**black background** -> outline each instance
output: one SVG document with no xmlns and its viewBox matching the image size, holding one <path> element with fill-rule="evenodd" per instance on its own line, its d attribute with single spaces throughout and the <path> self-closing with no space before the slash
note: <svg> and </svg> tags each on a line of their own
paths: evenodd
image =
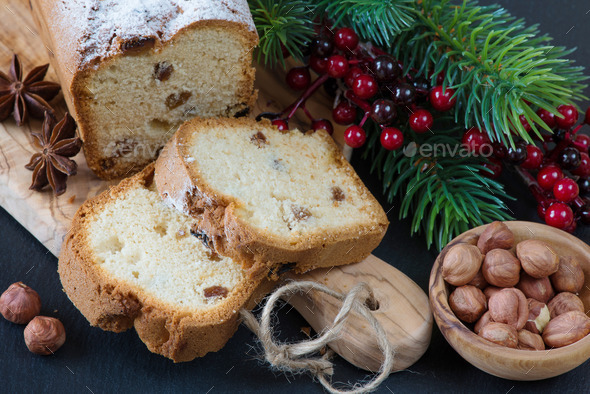
<svg viewBox="0 0 590 394">
<path fill-rule="evenodd" d="M 272 372 L 256 358 L 255 338 L 243 325 L 222 351 L 188 363 L 176 364 L 147 350 L 133 330 L 122 334 L 112 334 L 90 326 L 63 293 L 56 270 L 58 260 L 2 209 L 0 209 L 0 290 L 17 281 L 23 281 L 37 290 L 43 301 L 43 314 L 61 318 L 66 328 L 68 338 L 65 345 L 53 357 L 39 357 L 28 352 L 22 338 L 23 328 L 0 319 L 0 392 L 129 392 L 199 392 L 206 393 L 259 391 L 264 392 L 322 392 L 321 387 L 306 375 L 288 376 Z M 541 392 L 551 391 L 590 392 L 590 362 L 562 376 L 538 382 L 514 382 L 497 378 L 480 371 L 462 359 L 447 343 L 435 325 L 431 346 L 423 357 L 408 370 L 391 375 L 381 388 L 380 392 L 452 391 Z M 580 47 L 571 57 L 583 66 L 590 62 L 590 49 L 587 45 L 590 34 L 590 2 L 581 0 L 559 1 L 505 1 L 499 2 L 517 16 L 526 18 L 528 24 L 539 23 L 542 30 L 553 36 L 555 44 Z M 398 221 L 398 208 L 394 207 L 389 214 L 391 225 L 383 242 L 374 254 L 394 265 L 413 279 L 426 291 L 431 266 L 436 256 L 435 251 L 427 251 L 422 237 L 409 238 L 409 221 Z M 518 200 L 509 204 L 518 219 L 538 221 L 533 200 L 522 185 L 508 173 L 503 176 L 509 192 Z M 304 339 L 299 330 L 306 323 L 294 310 L 288 313 L 286 307 L 278 313 L 282 339 Z M 387 211 L 391 206 L 383 200 L 379 183 L 368 171 L 369 163 L 355 155 L 353 164 L 367 185 L 381 201 Z M 341 382 L 365 377 L 363 372 L 338 359 L 336 379 Z M 575 235 L 590 242 L 590 231 L 580 228 Z"/>
</svg>

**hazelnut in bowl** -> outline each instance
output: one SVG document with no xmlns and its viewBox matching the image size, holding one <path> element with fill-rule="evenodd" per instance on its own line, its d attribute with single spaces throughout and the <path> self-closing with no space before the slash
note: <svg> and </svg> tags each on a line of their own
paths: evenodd
<svg viewBox="0 0 590 394">
<path fill-rule="evenodd" d="M 430 276 L 429 291 L 431 308 L 437 325 L 448 342 L 464 359 L 485 372 L 505 379 L 526 381 L 550 378 L 572 370 L 590 358 L 590 318 L 587 313 L 590 309 L 590 246 L 572 235 L 549 226 L 531 222 L 513 221 L 504 223 L 496 222 L 470 230 L 453 239 L 441 252 L 435 262 Z"/>
</svg>

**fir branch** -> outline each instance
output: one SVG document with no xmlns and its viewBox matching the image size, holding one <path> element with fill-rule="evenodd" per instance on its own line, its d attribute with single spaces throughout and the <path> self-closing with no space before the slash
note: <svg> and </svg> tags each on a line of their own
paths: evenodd
<svg viewBox="0 0 590 394">
<path fill-rule="evenodd" d="M 506 212 L 507 207 L 504 201 L 511 198 L 505 191 L 501 184 L 482 175 L 482 171 L 488 171 L 482 164 L 485 159 L 480 157 L 436 154 L 421 156 L 418 148 L 424 144 L 428 144 L 432 147 L 447 145 L 453 147 L 460 146 L 455 136 L 462 129 L 456 126 L 452 127 L 437 128 L 434 133 L 418 138 L 418 143 L 412 142 L 400 150 L 390 152 L 380 147 L 378 130 L 370 130 L 365 157 L 370 153 L 374 157 L 372 171 L 378 171 L 389 204 L 398 199 L 401 203 L 399 211 L 400 218 L 412 217 L 411 234 L 425 234 L 428 248 L 435 244 L 438 250 L 445 246 L 451 239 L 471 228 L 496 220 L 507 220 L 511 218 Z M 408 150 L 415 148 L 417 153 L 413 155 Z M 408 136 L 412 131 L 406 130 L 404 134 Z"/>
<path fill-rule="evenodd" d="M 249 5 L 260 39 L 257 51 L 258 62 L 264 61 L 264 64 L 272 68 L 278 63 L 285 67 L 282 46 L 286 49 L 290 56 L 299 60 L 303 59 L 302 48 L 306 47 L 314 34 L 313 21 L 313 6 L 310 1 L 300 0 L 249 0 Z"/>
<path fill-rule="evenodd" d="M 456 89 L 457 105 L 455 109 L 455 120 L 467 127 L 476 126 L 487 131 L 492 141 L 499 141 L 513 146 L 513 131 L 530 144 L 534 141 L 522 125 L 518 116 L 523 115 L 532 127 L 534 134 L 540 135 L 540 129 L 551 130 L 535 113 L 535 108 L 544 108 L 557 115 L 556 106 L 579 99 L 585 99 L 582 92 L 586 85 L 581 83 L 587 79 L 582 72 L 583 68 L 574 66 L 572 61 L 565 59 L 572 51 L 550 45 L 551 38 L 538 32 L 537 26 L 526 27 L 523 20 L 515 18 L 498 6 L 479 6 L 476 1 L 464 0 L 461 5 L 456 5 L 450 0 L 423 0 L 415 11 L 416 21 L 411 28 L 401 33 L 392 44 L 391 53 L 403 62 L 406 70 L 417 69 L 419 74 L 426 76 L 431 70 L 433 82 L 440 72 L 445 72 L 445 85 Z"/>
<path fill-rule="evenodd" d="M 353 28 L 360 37 L 367 41 L 371 41 L 380 46 L 388 46 L 392 39 L 403 30 L 413 25 L 415 21 L 414 11 L 415 5 L 415 0 L 387 0 L 383 1 L 365 0 L 343 0 L 339 1 L 327 0 L 317 0 L 316 11 L 318 15 L 326 15 L 332 21 L 334 26 L 345 26 Z"/>
</svg>

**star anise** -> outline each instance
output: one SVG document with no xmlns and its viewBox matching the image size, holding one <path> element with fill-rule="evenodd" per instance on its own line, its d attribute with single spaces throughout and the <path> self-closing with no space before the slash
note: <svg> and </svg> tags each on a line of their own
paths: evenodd
<svg viewBox="0 0 590 394">
<path fill-rule="evenodd" d="M 76 162 L 68 158 L 74 156 L 80 151 L 82 144 L 81 139 L 75 135 L 77 126 L 73 118 L 67 112 L 62 120 L 57 125 L 55 119 L 52 114 L 46 112 L 44 121 L 41 133 L 32 133 L 41 146 L 42 151 L 33 155 L 30 161 L 25 167 L 33 171 L 32 182 L 30 189 L 39 191 L 49 184 L 54 191 L 55 195 L 62 195 L 66 190 L 67 177 L 77 174 L 77 166 Z"/>
<path fill-rule="evenodd" d="M 16 53 L 13 57 L 8 75 L 0 71 L 0 121 L 7 119 L 12 112 L 18 126 L 21 126 L 26 120 L 28 115 L 39 119 L 43 118 L 45 112 L 53 113 L 53 109 L 48 102 L 56 96 L 60 90 L 60 85 L 56 83 L 48 81 L 43 81 L 48 69 L 49 64 L 43 65 L 35 68 L 28 73 L 24 80 L 22 80 L 22 66 Z"/>
</svg>

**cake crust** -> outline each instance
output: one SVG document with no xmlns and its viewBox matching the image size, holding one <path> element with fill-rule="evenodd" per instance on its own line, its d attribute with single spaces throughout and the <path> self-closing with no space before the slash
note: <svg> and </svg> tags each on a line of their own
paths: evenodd
<svg viewBox="0 0 590 394">
<path fill-rule="evenodd" d="M 157 53 L 165 47 L 172 46 L 184 37 L 205 28 L 216 28 L 233 33 L 235 39 L 251 50 L 258 44 L 258 37 L 246 0 L 224 0 L 217 2 L 178 0 L 167 2 L 158 0 L 125 2 L 118 1 L 76 0 L 61 1 L 49 0 L 31 0 L 29 4 L 42 38 L 49 51 L 51 65 L 56 71 L 68 109 L 78 124 L 88 165 L 97 176 L 105 180 L 118 179 L 138 172 L 157 157 L 157 152 L 151 157 L 137 157 L 133 163 L 120 160 L 116 153 L 109 155 L 104 153 L 105 147 L 100 145 L 98 136 L 103 132 L 101 125 L 89 121 L 92 110 L 89 103 L 94 93 L 89 90 L 89 82 L 93 74 L 105 69 L 122 57 L 146 53 Z M 220 116 L 230 116 L 247 113 L 255 104 L 258 95 L 253 86 L 255 71 L 248 60 L 236 65 L 243 76 L 235 85 L 236 98 Z M 148 15 L 138 14 L 137 19 L 146 18 L 146 24 L 141 24 L 131 18 L 113 21 L 103 10 L 120 3 L 127 8 L 135 6 Z M 129 116 L 133 116 L 131 107 Z"/>
<path fill-rule="evenodd" d="M 295 243 L 286 244 L 284 239 L 271 232 L 255 228 L 234 213 L 240 202 L 232 196 L 224 194 L 203 180 L 195 163 L 185 159 L 190 156 L 188 150 L 193 135 L 208 127 L 224 127 L 229 129 L 236 126 L 250 127 L 254 130 L 262 128 L 275 128 L 267 121 L 257 122 L 251 119 L 201 119 L 197 118 L 183 124 L 164 148 L 156 163 L 155 172 L 155 180 L 157 188 L 163 199 L 196 219 L 193 234 L 201 238 L 219 253 L 239 261 L 254 272 L 270 268 L 275 272 L 281 271 L 284 265 L 298 273 L 306 272 L 312 269 L 358 262 L 367 257 L 380 243 L 387 229 L 389 223 L 385 213 L 377 201 L 366 188 L 331 137 L 325 131 L 318 131 L 331 153 L 338 166 L 343 169 L 358 187 L 365 192 L 363 196 L 369 211 L 373 212 L 376 218 L 371 226 L 354 226 L 343 228 L 320 235 L 304 237 Z"/>
<path fill-rule="evenodd" d="M 124 180 L 117 186 L 86 202 L 80 207 L 74 218 L 71 229 L 65 237 L 58 265 L 58 270 L 63 287 L 69 298 L 92 325 L 112 332 L 121 332 L 134 327 L 140 338 L 152 352 L 160 354 L 177 362 L 189 361 L 206 354 L 221 349 L 237 329 L 239 322 L 239 311 L 243 308 L 250 308 L 272 288 L 273 284 L 262 273 L 257 277 L 251 277 L 236 286 L 229 295 L 212 308 L 196 313 L 171 305 L 144 291 L 133 284 L 114 278 L 103 270 L 97 267 L 88 238 L 88 225 L 104 205 L 125 194 L 127 190 L 140 184 L 148 186 L 153 180 L 154 165 L 151 164 L 139 174 Z"/>
</svg>

